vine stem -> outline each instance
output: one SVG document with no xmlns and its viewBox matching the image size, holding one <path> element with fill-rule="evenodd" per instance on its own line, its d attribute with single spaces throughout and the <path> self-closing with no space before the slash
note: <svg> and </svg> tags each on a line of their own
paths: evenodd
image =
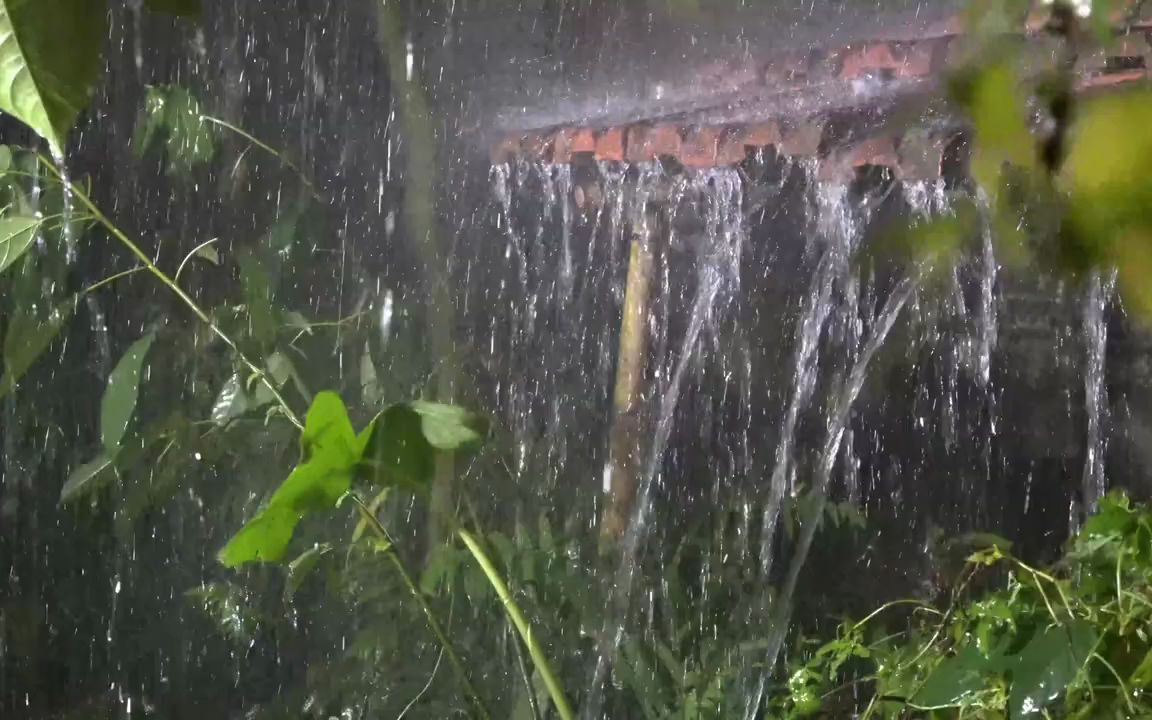
<svg viewBox="0 0 1152 720">
<path fill-rule="evenodd" d="M 431 607 L 397 552 L 391 536 L 375 515 L 358 495 L 350 492 L 345 496 L 353 502 L 366 525 L 384 545 L 383 551 L 393 565 L 408 590 L 422 610 L 429 628 L 440 644 L 445 654 L 481 717 L 490 720 L 491 716 L 465 669 L 464 665 Z"/>
<path fill-rule="evenodd" d="M 473 535 L 465 529 L 458 529 L 457 534 L 468 548 L 482 569 L 524 642 L 535 666 L 546 686 L 556 709 L 562 720 L 573 720 L 574 714 L 544 652 L 536 638 L 528 621 L 512 597 L 508 587 L 487 554 Z"/>
<path fill-rule="evenodd" d="M 938 616 L 943 616 L 943 613 L 933 607 L 915 599 L 899 599 L 882 605 L 853 626 L 853 630 L 859 629 L 880 614 L 894 607 L 906 605 L 913 605 L 922 610 Z"/>
<path fill-rule="evenodd" d="M 79 296 L 87 295 L 98 289 L 125 277 L 132 275 L 139 272 L 147 270 L 145 266 L 140 265 L 133 268 L 113 274 L 85 288 L 78 293 Z"/>
<path fill-rule="evenodd" d="M 275 157 L 281 164 L 295 172 L 311 194 L 318 200 L 323 200 L 315 189 L 313 184 L 302 169 L 281 152 L 239 127 L 222 119 L 207 115 L 200 115 L 200 121 L 211 123 L 228 130 L 236 134 L 255 146 Z"/>
<path fill-rule="evenodd" d="M 265 370 L 248 358 L 240 349 L 234 340 L 223 331 L 198 304 L 178 284 L 156 265 L 146 253 L 102 212 L 86 193 L 63 175 L 55 165 L 42 155 L 38 155 L 40 162 L 56 176 L 59 182 L 78 199 L 87 208 L 94 219 L 103 226 L 140 261 L 143 266 L 174 293 L 193 313 L 202 322 L 227 345 L 233 350 L 242 363 L 258 376 L 277 402 L 286 418 L 302 432 L 305 426 L 287 403 Z"/>
</svg>

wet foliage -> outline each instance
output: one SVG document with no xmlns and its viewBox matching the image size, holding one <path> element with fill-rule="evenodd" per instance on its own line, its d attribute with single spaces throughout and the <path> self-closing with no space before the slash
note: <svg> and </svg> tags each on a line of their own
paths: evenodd
<svg viewBox="0 0 1152 720">
<path fill-rule="evenodd" d="M 802 640 L 788 670 L 787 689 L 776 706 L 779 718 L 860 716 L 877 718 L 940 717 L 1022 718 L 1035 716 L 1076 718 L 1143 717 L 1152 711 L 1148 685 L 1152 680 L 1151 605 L 1152 511 L 1131 504 L 1124 494 L 1112 494 L 1071 543 L 1064 557 L 1050 569 L 1037 569 L 1010 555 L 1008 541 L 992 537 L 977 538 L 988 546 L 970 553 L 942 596 L 932 603 L 912 599 L 891 602 L 860 622 L 845 621 L 833 641 Z M 894 623 L 892 615 L 906 616 Z"/>
<path fill-rule="evenodd" d="M 64 151 L 98 78 L 108 13 L 100 2 L 0 0 L 0 107 L 42 140 L 0 149 L 0 266 L 4 364 L 0 395 L 32 422 L 23 432 L 67 445 L 49 407 L 36 405 L 57 378 L 36 377 L 54 351 L 68 357 L 69 328 L 83 315 L 92 322 L 103 387 L 89 418 L 93 443 L 68 449 L 71 464 L 58 501 L 97 537 L 112 537 L 132 563 L 170 571 L 170 596 L 154 601 L 132 637 L 137 660 L 169 642 L 168 614 L 205 634 L 205 651 L 159 673 L 160 707 L 137 712 L 181 718 L 171 676 L 190 693 L 214 660 L 226 656 L 236 677 L 279 677 L 275 687 L 220 703 L 244 718 L 420 717 L 569 718 L 591 706 L 614 718 L 700 720 L 736 717 L 1139 717 L 1151 711 L 1152 514 L 1118 494 L 1109 496 L 1051 568 L 1029 564 L 995 536 L 970 536 L 942 543 L 961 562 L 930 591 L 868 611 L 884 590 L 844 601 L 796 602 L 796 582 L 811 547 L 850 584 L 880 580 L 849 565 L 880 542 L 856 490 L 832 497 L 831 475 L 866 369 L 916 287 L 909 279 L 843 324 L 849 364 L 834 379 L 826 413 L 829 437 L 803 481 L 772 476 L 775 515 L 715 492 L 712 516 L 674 526 L 659 542 L 605 541 L 587 529 L 587 509 L 522 503 L 525 444 L 461 397 L 467 359 L 452 343 L 456 320 L 436 206 L 438 154 L 430 99 L 412 66 L 396 3 L 374 9 L 406 140 L 406 177 L 387 231 L 401 218 L 427 306 L 395 323 L 391 293 L 317 306 L 308 291 L 345 271 L 347 249 L 316 238 L 326 202 L 304 164 L 216 111 L 193 87 L 175 83 L 150 86 L 136 112 L 131 152 L 176 186 L 219 185 L 260 230 L 243 240 L 197 239 L 162 257 L 115 220 L 90 178 L 71 175 Z M 1116 268 L 1125 303 L 1152 316 L 1151 136 L 1127 130 L 1152 124 L 1152 95 L 1144 88 L 1083 100 L 1073 97 L 1070 56 L 1089 52 L 1117 39 L 1058 3 L 1047 31 L 1060 48 L 1052 64 L 1024 73 L 1016 32 L 1028 8 L 1009 2 L 984 5 L 973 13 L 974 59 L 951 80 L 951 99 L 972 127 L 972 182 L 983 191 L 939 218 L 892 234 L 946 274 L 986 219 L 995 229 L 1000 256 L 1077 280 Z M 704 247 L 683 355 L 666 369 L 681 378 L 739 263 L 731 217 L 743 217 L 738 174 L 729 171 L 704 178 L 706 223 L 727 242 Z M 96 297 L 147 281 L 166 298 L 138 309 L 139 327 L 117 327 L 114 357 Z M 2 650 L 13 657 L 36 658 L 36 602 L 3 603 Z M 113 249 L 121 270 L 79 284 L 74 259 L 93 245 Z M 252 155 L 275 181 L 275 212 L 244 204 Z M 820 265 L 814 317 L 847 279 L 849 243 L 840 258 Z M 173 558 L 139 557 L 159 519 L 173 527 Z M 201 10 L 195 0 L 145 0 L 143 7 L 194 22 Z M 776 537 L 797 553 L 787 572 L 771 567 Z M 67 717 L 117 716 L 100 701 Z M 597 657 L 612 666 L 607 681 L 588 678 Z M 669 391 L 663 426 L 666 443 L 678 394 Z M 670 7 L 691 15 L 712 3 L 682 0 Z M 650 580 L 639 600 L 629 595 L 635 574 Z M 716 346 L 742 339 L 709 327 Z M 1108 3 L 1096 3 L 1094 18 L 1111 14 Z"/>
</svg>

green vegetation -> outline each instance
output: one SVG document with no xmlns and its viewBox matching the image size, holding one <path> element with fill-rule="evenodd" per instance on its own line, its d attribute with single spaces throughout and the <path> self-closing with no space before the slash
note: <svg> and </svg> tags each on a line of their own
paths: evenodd
<svg viewBox="0 0 1152 720">
<path fill-rule="evenodd" d="M 984 538 L 990 545 L 971 554 L 939 603 L 928 603 L 912 599 L 891 602 L 860 622 L 845 622 L 831 642 L 802 642 L 787 674 L 787 692 L 779 694 L 772 715 L 780 718 L 833 717 L 862 708 L 864 718 L 938 717 L 1019 718 L 1032 717 L 1097 718 L 1146 717 L 1152 712 L 1152 511 L 1131 505 L 1123 493 L 1106 497 L 1098 514 L 1090 518 L 1059 563 L 1047 571 L 1032 567 L 1009 554 L 1006 540 Z M 904 619 L 892 622 L 903 609 Z"/>
<path fill-rule="evenodd" d="M 136 521 L 157 508 L 209 506 L 236 532 L 212 547 L 222 573 L 179 599 L 198 604 L 226 642 L 245 648 L 269 628 L 286 629 L 289 614 L 341 652 L 309 658 L 309 683 L 255 709 L 251 717 L 284 717 L 307 705 L 321 718 L 353 696 L 395 715 L 419 700 L 433 717 L 573 718 L 587 658 L 606 641 L 595 636 L 608 599 L 597 578 L 596 550 L 575 527 L 553 528 L 549 517 L 515 518 L 512 532 L 487 532 L 466 485 L 450 493 L 458 459 L 495 486 L 503 450 L 483 418 L 459 406 L 415 398 L 460 394 L 451 373 L 418 367 L 381 378 L 385 349 L 369 322 L 381 309 L 361 304 L 347 317 L 311 321 L 299 293 L 316 189 L 293 160 L 226 119 L 216 118 L 191 88 L 164 86 L 149 89 L 133 143 L 139 157 L 156 157 L 175 181 L 211 172 L 232 141 L 271 157 L 300 200 L 274 214 L 261 237 L 225 247 L 216 239 L 188 238 L 188 253 L 161 263 L 99 208 L 86 181 L 69 177 L 60 159 L 97 78 L 107 13 L 100 3 L 75 0 L 0 0 L 0 107 L 41 135 L 55 161 L 32 148 L 0 150 L 0 265 L 4 337 L 0 395 L 14 396 L 87 299 L 110 287 L 149 276 L 172 297 L 131 340 L 108 373 L 98 416 L 100 442 L 63 483 L 60 500 L 76 508 L 112 506 L 118 535 L 130 538 Z M 796 635 L 788 661 L 775 674 L 767 712 L 771 718 L 838 717 L 1140 717 L 1152 713 L 1152 513 L 1114 494 L 1051 569 L 1035 568 L 1012 556 L 1006 541 L 982 537 L 942 596 L 894 600 L 862 620 L 841 623 L 834 639 Z M 1023 21 L 1023 2 L 983 6 L 972 62 L 955 76 L 952 95 L 974 130 L 973 178 L 986 193 L 1005 256 L 1074 275 L 1117 266 L 1126 302 L 1152 315 L 1152 183 L 1152 136 L 1126 129 L 1152 125 L 1152 92 L 1140 88 L 1081 102 L 1070 97 L 1075 78 L 1065 57 L 1026 77 L 1020 69 L 1020 43 L 1007 35 Z M 621 638 L 611 702 L 645 720 L 731 718 L 744 699 L 740 670 L 768 643 L 736 626 L 699 621 L 747 615 L 748 574 L 706 539 L 731 529 L 706 527 L 643 560 L 641 571 L 663 576 L 659 594 L 650 598 L 651 632 Z M 133 265 L 85 288 L 68 285 L 66 258 L 81 242 L 112 242 Z M 431 107 L 400 67 L 396 12 L 381 10 L 382 34 L 411 132 L 429 133 Z M 947 219 L 914 227 L 904 240 L 941 256 L 960 251 L 978 218 L 974 202 Z M 434 239 L 434 159 L 409 156 L 416 199 L 405 211 L 435 260 L 443 252 Z M 1114 40 L 1111 34 L 1070 21 L 1051 32 L 1074 57 Z M 858 507 L 830 503 L 821 532 L 853 535 L 866 527 Z M 450 321 L 440 316 L 430 327 L 433 366 L 451 359 Z M 225 297 L 208 301 L 186 289 L 186 278 L 224 277 Z M 199 8 L 193 0 L 149 0 L 149 9 L 194 17 Z M 482 662 L 499 644 L 515 658 L 516 678 Z M 440 311 L 451 303 L 435 263 L 426 271 Z M 431 693 L 442 657 L 451 666 L 456 690 Z M 802 496 L 785 520 L 786 533 L 822 499 Z M 1051 123 L 1029 123 L 1024 97 L 1038 100 Z M 419 626 L 436 642 L 431 653 L 405 635 Z M 446 531 L 424 543 L 412 539 L 420 522 Z"/>
</svg>

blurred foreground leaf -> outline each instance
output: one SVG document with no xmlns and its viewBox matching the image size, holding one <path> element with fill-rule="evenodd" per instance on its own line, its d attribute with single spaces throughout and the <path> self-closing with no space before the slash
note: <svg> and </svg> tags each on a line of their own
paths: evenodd
<svg viewBox="0 0 1152 720">
<path fill-rule="evenodd" d="M 1069 198 L 1068 224 L 1063 239 L 1078 248 L 1081 254 L 1098 265 L 1118 267 L 1122 296 L 1138 308 L 1145 319 L 1152 319 L 1152 220 L 1152 183 L 1148 174 L 1152 165 L 1152 93 L 1149 89 L 1114 94 L 1085 102 L 1070 139 L 1068 155 L 1059 179 Z"/>
<path fill-rule="evenodd" d="M 56 156 L 62 156 L 69 131 L 89 101 L 92 88 L 102 68 L 100 53 L 106 33 L 106 4 L 98 0 L 0 0 L 0 109 L 23 122 L 47 141 Z"/>
</svg>

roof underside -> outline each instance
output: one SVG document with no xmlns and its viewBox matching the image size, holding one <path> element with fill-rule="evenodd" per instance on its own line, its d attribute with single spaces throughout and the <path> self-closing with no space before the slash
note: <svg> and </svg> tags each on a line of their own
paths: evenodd
<svg viewBox="0 0 1152 720">
<path fill-rule="evenodd" d="M 879 165 L 891 168 L 903 179 L 925 179 L 938 176 L 950 143 L 954 143 L 962 126 L 943 101 L 942 84 L 947 70 L 963 62 L 967 48 L 959 18 L 953 17 L 886 34 L 878 39 L 770 52 L 757 61 L 703 63 L 693 71 L 692 83 L 709 91 L 664 99 L 659 83 L 651 88 L 656 97 L 642 106 L 596 108 L 573 120 L 530 127 L 535 114 L 526 112 L 508 123 L 492 150 L 494 163 L 520 159 L 557 163 L 584 159 L 639 162 L 672 158 L 688 168 L 733 165 L 744 160 L 750 148 L 774 147 L 785 156 L 819 158 L 823 177 L 849 174 L 862 165 Z M 1147 81 L 1152 62 L 1152 18 L 1128 24 L 1110 51 L 1080 60 L 1080 90 L 1087 92 Z M 1043 19 L 1038 15 L 1029 23 L 1028 54 L 1041 64 L 1051 56 L 1052 44 L 1042 31 Z"/>
</svg>

